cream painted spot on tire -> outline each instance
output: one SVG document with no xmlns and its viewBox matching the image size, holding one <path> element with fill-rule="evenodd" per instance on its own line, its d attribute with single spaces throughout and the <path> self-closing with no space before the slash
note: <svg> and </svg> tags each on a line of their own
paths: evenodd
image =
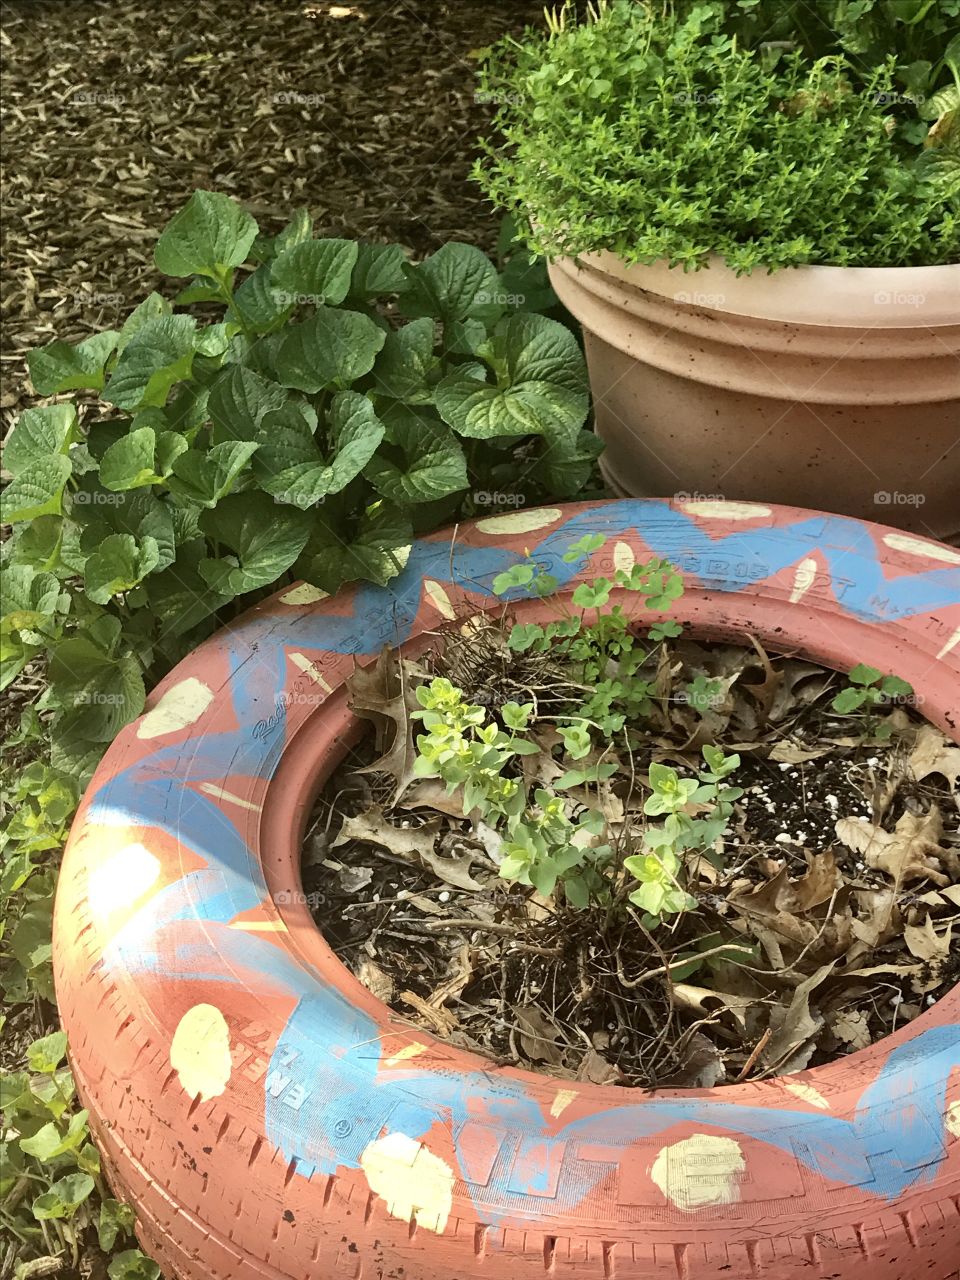
<svg viewBox="0 0 960 1280">
<path fill-rule="evenodd" d="M 280 596 L 281 603 L 293 606 L 304 606 L 328 598 L 329 593 L 308 583 L 302 583 Z"/>
<path fill-rule="evenodd" d="M 168 689 L 153 708 L 142 717 L 137 729 L 137 738 L 142 739 L 151 739 L 182 731 L 197 722 L 204 714 L 214 697 L 213 691 L 203 682 L 193 677 L 189 677 Z"/>
<path fill-rule="evenodd" d="M 213 1005 L 203 1003 L 194 1006 L 183 1015 L 177 1027 L 170 1047 L 170 1061 L 186 1093 L 192 1098 L 200 1097 L 203 1102 L 223 1093 L 231 1073 L 231 1063 L 229 1029 L 221 1011 Z"/>
<path fill-rule="evenodd" d="M 103 917 L 120 908 L 131 906 L 152 887 L 160 873 L 160 862 L 142 843 L 131 843 L 111 856 L 91 873 L 88 884 L 87 896 L 91 907 L 96 915 Z"/>
<path fill-rule="evenodd" d="M 746 520 L 769 517 L 772 513 L 771 508 L 757 504 L 704 499 L 685 502 L 681 504 L 684 510 L 692 514 L 710 518 L 733 520 Z"/>
<path fill-rule="evenodd" d="M 562 511 L 556 508 L 540 508 L 527 511 L 520 511 L 501 516 L 487 518 L 476 521 L 476 527 L 485 533 L 497 535 L 505 535 L 532 532 L 555 522 L 562 517 Z"/>
<path fill-rule="evenodd" d="M 416 1224 L 440 1234 L 444 1231 L 451 1211 L 454 1176 L 450 1166 L 419 1142 L 398 1131 L 368 1143 L 359 1160 L 371 1190 L 385 1201 L 390 1215 L 409 1222 L 415 1217 Z"/>
<path fill-rule="evenodd" d="M 938 543 L 927 541 L 921 538 L 899 533 L 889 533 L 884 535 L 883 542 L 892 549 L 951 564 L 960 564 L 960 552 Z"/>
<path fill-rule="evenodd" d="M 960 1101 L 953 1101 L 947 1108 L 945 1115 L 945 1125 L 948 1131 L 955 1137 L 960 1139 Z"/>
<path fill-rule="evenodd" d="M 782 1082 L 785 1088 L 795 1096 L 822 1110 L 830 1110 L 830 1104 L 826 1098 L 813 1086 L 794 1081 L 784 1078 Z"/>
<path fill-rule="evenodd" d="M 937 654 L 937 658 L 941 659 L 945 656 L 960 644 L 960 629 L 958 629 L 948 640 Z"/>
<path fill-rule="evenodd" d="M 794 577 L 794 582 L 790 597 L 790 603 L 797 603 L 805 596 L 815 582 L 817 571 L 817 561 L 812 558 L 806 558 L 798 564 Z"/>
<path fill-rule="evenodd" d="M 690 1211 L 706 1206 L 733 1203 L 739 1199 L 739 1182 L 746 1165 L 739 1144 L 732 1138 L 706 1134 L 696 1134 L 661 1150 L 652 1167 L 651 1178 L 668 1200 L 679 1209 Z"/>
<path fill-rule="evenodd" d="M 423 584 L 426 597 L 438 612 L 446 619 L 453 620 L 457 617 L 447 593 L 441 585 L 435 581 L 425 579 Z"/>
<path fill-rule="evenodd" d="M 613 558 L 614 568 L 618 571 L 622 571 L 628 573 L 632 570 L 636 562 L 635 554 L 630 545 L 619 540 L 615 545 Z"/>
</svg>

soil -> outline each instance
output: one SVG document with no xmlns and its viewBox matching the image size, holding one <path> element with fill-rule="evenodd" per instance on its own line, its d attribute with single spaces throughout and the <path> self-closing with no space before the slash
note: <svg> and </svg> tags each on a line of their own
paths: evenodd
<svg viewBox="0 0 960 1280">
<path fill-rule="evenodd" d="M 329 781 L 318 801 L 304 845 L 303 881 L 315 918 L 335 952 L 364 984 L 413 1025 L 503 1063 L 595 1083 L 649 1087 L 712 1086 L 800 1070 L 862 1048 L 916 1017 L 960 979 L 960 949 L 951 936 L 960 914 L 960 753 L 910 705 L 883 705 L 870 722 L 831 711 L 843 677 L 790 655 L 681 639 L 660 656 L 660 670 L 672 673 L 663 703 L 643 725 L 630 768 L 615 776 L 603 806 L 625 839 L 638 830 L 647 762 L 658 758 L 690 775 L 705 740 L 740 753 L 742 764 L 730 781 L 745 789 L 713 866 L 703 858 L 687 869 L 697 908 L 646 930 L 636 909 L 573 908 L 497 876 L 497 835 L 463 817 L 455 798 L 432 806 L 421 782 L 392 803 L 396 778 L 370 767 L 380 753 L 372 731 Z M 472 690 L 464 682 L 463 647 L 445 640 L 421 664 L 425 675 L 455 673 L 472 700 L 496 706 L 488 673 Z M 729 682 L 725 696 L 700 714 L 682 691 L 698 673 Z"/>
</svg>

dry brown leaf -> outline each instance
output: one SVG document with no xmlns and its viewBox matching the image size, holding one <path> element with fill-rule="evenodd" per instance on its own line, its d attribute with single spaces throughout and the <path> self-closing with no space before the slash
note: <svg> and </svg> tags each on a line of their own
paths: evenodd
<svg viewBox="0 0 960 1280">
<path fill-rule="evenodd" d="M 693 1032 L 678 1049 L 681 1064 L 675 1072 L 657 1082 L 660 1087 L 675 1088 L 712 1088 L 726 1079 L 726 1070 L 719 1050 L 715 1043 L 699 1032 Z"/>
<path fill-rule="evenodd" d="M 772 761 L 779 763 L 798 764 L 808 762 L 829 754 L 835 749 L 831 746 L 815 748 L 806 747 L 790 739 L 782 739 L 773 746 L 767 758 Z"/>
<path fill-rule="evenodd" d="M 813 854 L 804 852 L 808 867 L 807 871 L 801 878 L 788 881 L 779 904 L 783 910 L 803 913 L 830 901 L 843 887 L 844 881 L 832 850 Z"/>
<path fill-rule="evenodd" d="M 948 925 L 943 934 L 937 935 L 932 918 L 928 916 L 922 926 L 909 925 L 904 928 L 903 937 L 908 949 L 912 955 L 923 961 L 940 963 L 948 957 L 950 951 L 952 926 Z"/>
<path fill-rule="evenodd" d="M 517 1025 L 519 1043 L 527 1057 L 532 1061 L 545 1062 L 552 1065 L 559 1065 L 562 1059 L 562 1049 L 557 1042 L 560 1034 L 556 1025 L 536 1005 L 525 1005 L 511 1008 Z"/>
<path fill-rule="evenodd" d="M 769 1068 L 778 1066 L 789 1059 L 819 1033 L 824 1023 L 823 1014 L 811 1012 L 810 997 L 816 989 L 834 970 L 835 961 L 818 968 L 815 973 L 798 985 L 788 1006 L 778 1006 L 771 1009 L 769 1024 L 772 1034 L 761 1055 L 764 1064 Z"/>
<path fill-rule="evenodd" d="M 619 1083 L 623 1079 L 620 1071 L 610 1063 L 595 1049 L 586 1050 L 575 1077 L 579 1081 L 584 1081 L 599 1085 L 607 1085 Z"/>
<path fill-rule="evenodd" d="M 676 983 L 671 990 L 675 1003 L 682 1008 L 691 1009 L 707 1016 L 723 1011 L 729 1012 L 741 1026 L 745 1027 L 747 1013 L 755 1003 L 755 997 L 744 997 L 686 983 Z"/>
<path fill-rule="evenodd" d="M 918 782 L 923 780 L 932 774 L 938 774 L 948 781 L 952 790 L 957 791 L 960 777 L 960 747 L 949 742 L 940 730 L 930 724 L 924 724 L 920 729 L 909 758 L 909 766 L 912 774 Z M 960 794 L 956 799 L 960 806 Z"/>
<path fill-rule="evenodd" d="M 835 825 L 837 836 L 847 847 L 862 855 L 871 868 L 882 871 L 898 883 L 927 878 L 943 887 L 950 881 L 940 870 L 939 859 L 949 856 L 939 843 L 943 832 L 943 822 L 939 811 L 934 805 L 928 813 L 921 815 L 905 812 L 892 833 L 876 825 L 847 818 L 839 819 Z"/>
<path fill-rule="evenodd" d="M 351 840 L 371 842 L 408 861 L 415 861 L 428 868 L 444 882 L 464 890 L 479 891 L 484 887 L 469 874 L 473 859 L 469 850 L 456 857 L 443 857 L 435 852 L 433 846 L 440 827 L 440 819 L 431 821 L 418 827 L 403 828 L 395 826 L 384 818 L 381 806 L 373 805 L 362 814 L 345 818 L 340 833 L 332 847 L 337 847 Z"/>
<path fill-rule="evenodd" d="M 395 991 L 395 986 L 392 978 L 386 973 L 372 960 L 364 957 L 356 971 L 356 975 L 361 984 L 369 990 L 376 998 L 386 1002 L 392 1001 Z"/>
<path fill-rule="evenodd" d="M 424 675 L 415 664 L 398 656 L 396 651 L 384 647 L 374 664 L 368 667 L 356 666 L 347 683 L 351 710 L 372 721 L 376 728 L 377 749 L 382 753 L 378 759 L 358 772 L 384 772 L 393 777 L 396 784 L 395 798 L 401 794 L 414 779 L 414 765 L 417 754 L 411 727 L 410 713 L 419 707 L 413 691 Z"/>
<path fill-rule="evenodd" d="M 452 817 L 464 818 L 462 788 L 456 788 L 452 793 L 448 793 L 446 784 L 438 779 L 423 779 L 407 789 L 397 803 L 402 809 L 430 808 Z"/>
<path fill-rule="evenodd" d="M 829 1029 L 836 1038 L 854 1050 L 861 1049 L 869 1046 L 872 1042 L 867 1015 L 863 1012 L 858 1010 L 844 1010 L 833 1014 L 829 1021 Z"/>
</svg>

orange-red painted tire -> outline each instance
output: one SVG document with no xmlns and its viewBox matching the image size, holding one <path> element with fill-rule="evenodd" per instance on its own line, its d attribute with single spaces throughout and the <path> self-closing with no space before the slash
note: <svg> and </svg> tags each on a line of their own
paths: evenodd
<svg viewBox="0 0 960 1280">
<path fill-rule="evenodd" d="M 57 990 L 77 1081 L 117 1190 L 137 1206 L 142 1241 L 170 1276 L 340 1280 L 507 1280 L 545 1276 L 619 1280 L 914 1280 L 949 1280 L 960 1264 L 960 998 L 956 990 L 892 1038 L 831 1065 L 784 1078 L 714 1090 L 643 1094 L 502 1070 L 409 1028 L 360 986 L 327 949 L 303 902 L 298 871 L 299 838 L 314 795 L 353 733 L 342 686 L 356 656 L 372 658 L 386 642 L 416 645 L 446 619 L 493 606 L 491 579 L 528 547 L 569 592 L 578 580 L 655 554 L 682 568 L 687 587 L 676 614 L 705 633 L 739 637 L 751 631 L 773 647 L 798 649 L 844 670 L 862 660 L 911 681 L 930 720 L 960 740 L 960 554 L 935 542 L 853 520 L 742 503 L 618 501 L 515 513 L 470 524 L 417 542 L 402 576 L 381 590 L 364 584 L 327 599 L 303 586 L 278 594 L 191 654 L 150 696 L 147 712 L 113 743 L 82 804 L 63 863 L 54 924 Z M 608 543 L 587 562 L 565 566 L 561 553 L 584 532 L 604 532 Z M 526 602 L 517 612 L 543 613 L 548 604 Z"/>
</svg>

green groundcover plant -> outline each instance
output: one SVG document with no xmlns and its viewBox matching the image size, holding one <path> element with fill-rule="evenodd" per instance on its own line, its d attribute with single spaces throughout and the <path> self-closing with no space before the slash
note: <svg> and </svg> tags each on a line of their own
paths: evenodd
<svg viewBox="0 0 960 1280">
<path fill-rule="evenodd" d="M 486 98 L 498 104 L 496 140 L 488 141 L 475 173 L 494 202 L 532 221 L 531 246 L 548 256 L 610 249 L 632 262 L 661 260 L 693 270 L 717 254 L 739 273 L 809 263 L 849 266 L 914 266 L 960 260 L 960 37 L 954 36 L 959 0 L 913 0 L 790 7 L 729 0 L 674 5 L 667 0 L 602 0 L 579 24 L 568 6 L 548 19 L 548 31 L 502 42 L 489 55 L 481 78 Z"/>
<path fill-rule="evenodd" d="M 400 247 L 317 237 L 304 210 L 271 238 L 240 205 L 223 194 L 199 191 L 164 230 L 154 251 L 158 271 L 186 283 L 172 303 L 152 292 L 119 328 L 73 345 L 58 340 L 28 356 L 31 381 L 43 403 L 23 413 L 6 440 L 0 519 L 9 528 L 2 549 L 3 594 L 0 615 L 0 689 L 37 674 L 43 680 L 7 741 L 0 790 L 0 985 L 7 1007 L 52 998 L 51 923 L 57 857 L 82 790 L 109 741 L 142 711 L 147 690 L 195 644 L 259 599 L 300 576 L 328 593 L 355 579 L 384 584 L 401 571 L 415 535 L 459 518 L 578 494 L 589 481 L 599 444 L 584 428 L 589 406 L 586 372 L 578 341 L 564 324 L 537 312 L 557 310 L 544 274 L 507 227 L 498 247 L 499 269 L 477 248 L 452 242 L 414 266 Z M 109 1280 L 153 1280 L 159 1270 L 128 1244 L 132 1212 L 108 1197 L 57 1033 L 27 1050 L 27 1070 L 1 1079 L 0 1220 L 11 1239 L 17 1279 L 49 1264 L 73 1266 L 94 1237 L 112 1256 Z"/>
<path fill-rule="evenodd" d="M 576 494 L 586 484 L 599 446 L 584 426 L 589 401 L 583 359 L 574 334 L 558 321 L 517 309 L 523 299 L 480 250 L 451 243 L 414 266 L 398 247 L 316 237 L 303 210 L 273 239 L 263 236 L 251 215 L 225 195 L 200 191 L 168 225 L 155 248 L 159 271 L 190 280 L 173 304 L 152 292 L 118 330 L 98 334 L 74 346 L 57 340 L 28 357 L 37 393 L 58 400 L 24 412 L 7 439 L 3 465 L 11 477 L 0 499 L 0 513 L 13 532 L 4 545 L 4 601 L 0 632 L 0 685 L 8 686 L 33 659 L 45 659 L 46 688 L 25 716 L 14 747 L 48 736 L 51 757 L 19 774 L 10 802 L 18 811 L 7 833 L 25 857 L 56 846 L 92 764 L 121 727 L 140 714 L 149 685 L 235 611 L 298 576 L 329 592 L 357 578 L 384 584 L 401 571 L 415 535 L 505 499 L 517 504 Z M 32 952 L 14 939 L 20 977 Z"/>
</svg>

